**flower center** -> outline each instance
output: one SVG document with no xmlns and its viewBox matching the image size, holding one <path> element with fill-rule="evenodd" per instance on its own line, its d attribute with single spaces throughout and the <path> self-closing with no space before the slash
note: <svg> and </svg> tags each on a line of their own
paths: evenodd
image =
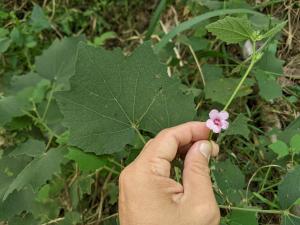
<svg viewBox="0 0 300 225">
<path fill-rule="evenodd" d="M 221 124 L 221 120 L 218 118 L 217 118 L 213 120 L 214 124 L 218 126 L 222 125 Z"/>
</svg>

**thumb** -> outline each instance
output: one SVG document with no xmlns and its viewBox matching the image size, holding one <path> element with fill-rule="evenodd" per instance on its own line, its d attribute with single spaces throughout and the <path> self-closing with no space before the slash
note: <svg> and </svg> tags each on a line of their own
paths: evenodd
<svg viewBox="0 0 300 225">
<path fill-rule="evenodd" d="M 217 144 L 212 141 L 208 141 L 202 140 L 204 141 L 199 141 L 194 143 L 188 152 L 185 159 L 184 163 L 183 178 L 184 194 L 184 198 L 191 204 L 195 204 L 199 205 L 206 201 L 210 201 L 215 202 L 215 198 L 213 192 L 210 174 L 210 170 L 208 164 L 210 156 L 215 156 L 218 154 L 219 148 Z"/>
</svg>

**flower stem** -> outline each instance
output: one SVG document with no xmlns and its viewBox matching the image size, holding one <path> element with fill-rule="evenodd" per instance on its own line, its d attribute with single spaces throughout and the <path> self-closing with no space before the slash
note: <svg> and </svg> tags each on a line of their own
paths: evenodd
<svg viewBox="0 0 300 225">
<path fill-rule="evenodd" d="M 255 51 L 255 42 L 253 45 L 254 50 L 251 60 L 251 62 L 248 68 L 240 81 L 230 98 L 223 109 L 223 111 L 226 111 L 231 103 L 232 103 L 233 100 L 237 94 L 244 82 L 250 73 L 253 68 L 255 64 L 258 60 L 257 58 L 258 58 Z"/>
<path fill-rule="evenodd" d="M 252 70 L 257 61 L 259 60 L 262 54 L 262 53 L 256 51 L 256 41 L 253 41 L 252 45 L 253 47 L 253 52 L 251 58 L 251 62 L 245 73 L 239 83 L 230 97 L 222 111 L 226 111 L 236 96 L 241 87 Z M 208 140 L 211 140 L 213 135 L 213 133 L 214 132 L 210 131 Z"/>
</svg>

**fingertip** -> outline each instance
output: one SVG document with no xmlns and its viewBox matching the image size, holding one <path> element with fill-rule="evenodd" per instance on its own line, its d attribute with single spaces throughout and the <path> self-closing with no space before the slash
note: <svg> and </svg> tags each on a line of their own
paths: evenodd
<svg viewBox="0 0 300 225">
<path fill-rule="evenodd" d="M 215 142 L 211 140 L 210 142 L 212 146 L 212 149 L 211 156 L 214 157 L 218 156 L 219 152 L 219 145 Z"/>
</svg>

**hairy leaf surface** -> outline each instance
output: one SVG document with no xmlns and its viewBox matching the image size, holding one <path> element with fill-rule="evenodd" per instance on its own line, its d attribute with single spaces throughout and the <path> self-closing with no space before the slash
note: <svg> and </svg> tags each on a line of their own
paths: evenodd
<svg viewBox="0 0 300 225">
<path fill-rule="evenodd" d="M 217 36 L 217 38 L 229 44 L 235 43 L 239 43 L 247 40 L 251 40 L 253 35 L 254 31 L 249 20 L 245 17 L 234 17 L 228 16 L 223 19 L 217 21 L 206 26 L 209 32 L 210 32 Z"/>
<path fill-rule="evenodd" d="M 110 153 L 121 151 L 126 144 L 132 143 L 136 136 L 140 136 L 140 130 L 156 133 L 162 129 L 168 127 L 191 120 L 192 120 L 195 110 L 192 96 L 184 95 L 180 89 L 182 84 L 175 78 L 169 78 L 166 73 L 166 67 L 162 65 L 154 54 L 149 44 L 145 44 L 140 47 L 129 57 L 124 57 L 120 50 L 108 51 L 101 49 L 90 47 L 82 43 L 79 45 L 78 56 L 75 75 L 71 79 L 71 91 L 63 92 L 57 94 L 58 101 L 65 118 L 65 125 L 70 128 L 70 143 L 86 151 L 94 152 L 98 154 Z"/>
<path fill-rule="evenodd" d="M 47 180 L 51 178 L 53 174 L 60 171 L 60 164 L 62 163 L 64 152 L 64 148 L 58 148 L 56 149 L 51 149 L 51 150 L 30 162 L 18 175 L 10 185 L 7 190 L 4 196 L 4 200 L 15 190 L 19 191 L 26 186 L 31 186 L 34 191 L 37 191 L 40 186 L 44 184 Z"/>
</svg>

